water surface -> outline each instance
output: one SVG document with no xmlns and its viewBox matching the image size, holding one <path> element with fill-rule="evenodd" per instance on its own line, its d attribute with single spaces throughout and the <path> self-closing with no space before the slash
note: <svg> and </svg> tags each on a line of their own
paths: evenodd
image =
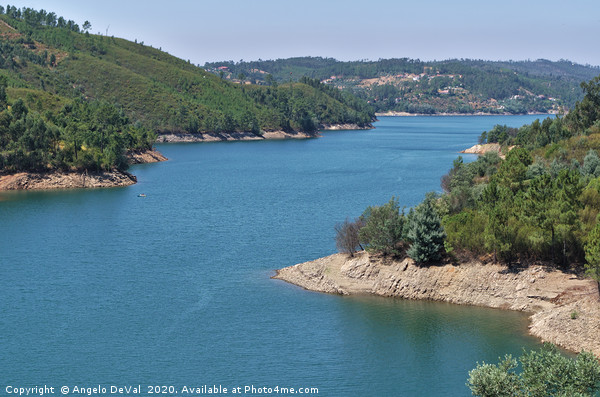
<svg viewBox="0 0 600 397">
<path fill-rule="evenodd" d="M 0 194 L 0 338 L 1 394 L 5 385 L 160 385 L 221 384 L 225 386 L 318 387 L 322 396 L 404 395 L 470 395 L 465 385 L 468 370 L 478 361 L 496 361 L 499 356 L 537 346 L 537 341 L 526 335 L 527 318 L 520 313 L 436 303 L 365 297 L 343 297 L 313 293 L 269 278 L 275 269 L 335 253 L 333 225 L 347 217 L 357 217 L 366 206 L 384 204 L 394 194 L 404 206 L 416 205 L 428 191 L 439 191 L 439 179 L 451 166 L 459 150 L 475 144 L 480 133 L 498 123 L 518 126 L 533 121 L 532 116 L 434 117 L 381 118 L 375 130 L 327 132 L 317 140 L 157 145 L 171 161 L 132 167 L 140 183 L 126 188 L 4 193 Z"/>
</svg>

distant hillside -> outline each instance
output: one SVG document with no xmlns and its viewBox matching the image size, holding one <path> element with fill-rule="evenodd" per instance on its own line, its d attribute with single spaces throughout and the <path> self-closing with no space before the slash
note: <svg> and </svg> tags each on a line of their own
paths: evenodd
<svg viewBox="0 0 600 397">
<path fill-rule="evenodd" d="M 68 21 L 51 13 L 25 8 L 21 10 L 9 6 L 0 17 L 0 74 L 7 77 L 9 93 L 18 96 L 24 93 L 29 106 L 39 102 L 44 109 L 49 95 L 56 95 L 63 104 L 71 99 L 102 100 L 115 104 L 122 109 L 132 122 L 159 132 L 223 132 L 250 131 L 260 134 L 260 130 L 313 130 L 324 124 L 350 123 L 366 126 L 373 120 L 373 109 L 350 95 L 340 95 L 319 84 L 308 85 L 299 83 L 282 85 L 278 87 L 252 87 L 248 84 L 232 83 L 187 62 L 139 42 L 131 42 L 123 39 L 89 34 L 72 21 Z M 87 31 L 90 22 L 83 25 Z"/>
<path fill-rule="evenodd" d="M 60 172 L 75 173 L 122 171 L 129 166 L 128 154 L 149 151 L 160 133 L 189 133 L 196 137 L 206 134 L 218 137 L 221 133 L 236 134 L 255 139 L 262 139 L 268 131 L 281 131 L 274 135 L 286 136 L 301 130 L 300 136 L 311 136 L 322 126 L 341 124 L 368 128 L 374 119 L 374 110 L 364 101 L 313 79 L 267 87 L 227 81 L 185 61 L 143 44 L 116 38 L 89 34 L 90 23 L 86 20 L 81 27 L 73 21 L 42 10 L 0 6 L 0 175 L 33 172 L 44 174 Z"/>
<path fill-rule="evenodd" d="M 600 74 L 600 68 L 575 64 L 568 61 L 551 62 L 546 60 L 497 62 L 476 60 L 452 60 L 428 62 L 409 59 L 384 59 L 377 61 L 360 61 L 344 62 L 329 58 L 313 57 L 296 58 L 236 63 L 232 61 L 205 63 L 205 69 L 230 80 L 235 80 L 240 77 L 258 84 L 295 81 L 304 76 L 319 80 L 326 84 L 351 92 L 372 104 L 378 112 L 390 111 L 427 114 L 446 113 L 506 113 L 517 114 L 531 112 L 558 112 L 565 108 L 570 109 L 584 96 L 579 84 Z"/>
</svg>

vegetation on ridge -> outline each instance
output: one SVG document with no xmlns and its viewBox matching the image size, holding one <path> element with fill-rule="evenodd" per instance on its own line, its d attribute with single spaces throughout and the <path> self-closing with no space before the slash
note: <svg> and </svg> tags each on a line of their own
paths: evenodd
<svg viewBox="0 0 600 397">
<path fill-rule="evenodd" d="M 205 69 L 233 80 L 240 77 L 261 84 L 279 83 L 298 80 L 305 76 L 319 80 L 331 86 L 350 92 L 371 103 L 378 112 L 390 111 L 426 114 L 447 113 L 471 114 L 476 112 L 517 114 L 531 112 L 558 112 L 564 108 L 571 108 L 582 96 L 578 88 L 579 82 L 590 79 L 599 73 L 598 67 L 579 65 L 564 60 L 553 62 L 547 60 L 498 62 L 466 59 L 427 62 L 408 58 L 353 61 L 344 62 L 329 58 L 313 57 L 300 57 L 287 59 L 205 63 Z"/>
</svg>

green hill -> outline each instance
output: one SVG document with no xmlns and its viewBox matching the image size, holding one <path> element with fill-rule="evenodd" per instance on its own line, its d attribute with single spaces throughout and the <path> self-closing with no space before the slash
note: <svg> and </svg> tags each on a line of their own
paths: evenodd
<svg viewBox="0 0 600 397">
<path fill-rule="evenodd" d="M 390 111 L 427 114 L 446 113 L 458 113 L 467 114 L 479 112 L 496 113 L 558 112 L 565 108 L 572 108 L 583 96 L 579 87 L 580 82 L 589 80 L 600 73 L 600 68 L 575 64 L 564 60 L 553 62 L 547 60 L 498 62 L 477 60 L 452 60 L 427 62 L 409 59 L 381 59 L 377 61 L 356 61 L 344 62 L 329 58 L 313 57 L 296 58 L 235 63 L 231 61 L 208 63 L 204 66 L 206 70 L 233 80 L 240 76 L 260 84 L 268 84 L 272 81 L 283 82 L 300 79 L 304 76 L 319 80 L 326 84 L 351 92 L 372 104 L 378 112 Z"/>
<path fill-rule="evenodd" d="M 125 151 L 150 149 L 157 134 L 171 132 L 203 133 L 244 132 L 260 135 L 265 131 L 302 131 L 311 133 L 328 124 L 355 124 L 368 128 L 374 119 L 374 111 L 366 102 L 313 80 L 270 86 L 253 86 L 244 82 L 232 83 L 162 51 L 137 42 L 87 33 L 91 26 L 86 20 L 83 30 L 74 22 L 42 10 L 0 6 L 0 173 L 36 170 L 103 170 L 127 168 Z"/>
<path fill-rule="evenodd" d="M 0 69 L 8 78 L 9 86 L 35 89 L 68 98 L 99 99 L 118 104 L 132 121 L 159 132 L 222 132 L 291 129 L 302 129 L 308 119 L 313 120 L 315 125 L 346 122 L 367 125 L 373 120 L 372 110 L 362 103 L 345 96 L 333 97 L 328 90 L 294 84 L 294 90 L 287 86 L 258 88 L 226 81 L 191 64 L 152 47 L 116 38 L 82 33 L 77 25 L 70 20 L 61 28 L 56 21 L 49 21 L 46 13 L 28 9 L 18 10 L 13 8 L 0 17 L 2 47 Z M 260 96 L 275 97 L 277 101 L 260 101 Z M 328 112 L 322 112 L 322 105 L 327 106 Z"/>
</svg>

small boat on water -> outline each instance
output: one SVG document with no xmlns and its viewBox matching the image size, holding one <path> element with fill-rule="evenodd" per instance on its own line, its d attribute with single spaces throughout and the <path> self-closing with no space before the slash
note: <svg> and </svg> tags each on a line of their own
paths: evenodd
<svg viewBox="0 0 600 397">
<path fill-rule="evenodd" d="M 139 196 L 137 197 L 146 197 L 146 194 L 141 193 L 137 195 Z"/>
</svg>

